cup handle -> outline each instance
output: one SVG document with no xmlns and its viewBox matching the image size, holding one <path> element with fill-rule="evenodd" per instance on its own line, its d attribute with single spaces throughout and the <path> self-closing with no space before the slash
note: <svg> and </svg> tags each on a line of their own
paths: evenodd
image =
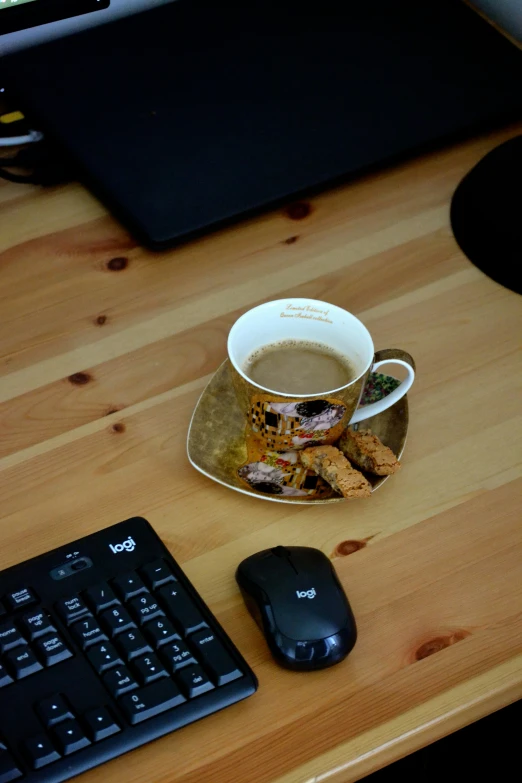
<svg viewBox="0 0 522 783">
<path fill-rule="evenodd" d="M 374 358 L 374 362 L 370 372 L 375 372 L 381 365 L 391 363 L 399 364 L 407 369 L 408 373 L 407 377 L 403 380 L 397 388 L 380 400 L 358 408 L 355 412 L 350 421 L 350 425 L 354 424 L 383 412 L 402 398 L 408 391 L 411 387 L 415 378 L 415 362 L 411 355 L 404 350 L 390 348 L 392 349 L 384 349 L 376 352 Z"/>
</svg>

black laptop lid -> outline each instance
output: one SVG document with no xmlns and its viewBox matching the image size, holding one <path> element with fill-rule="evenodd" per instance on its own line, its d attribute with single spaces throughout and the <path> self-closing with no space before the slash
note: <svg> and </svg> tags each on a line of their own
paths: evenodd
<svg viewBox="0 0 522 783">
<path fill-rule="evenodd" d="M 77 161 L 81 178 L 144 245 L 159 249 L 345 178 L 490 123 L 519 117 L 522 112 L 522 51 L 459 0 L 374 0 L 370 3 L 324 0 L 319 3 L 251 0 L 237 3 L 178 0 L 172 3 L 0 59 L 0 67 L 6 83 L 36 125 L 58 140 Z"/>
</svg>

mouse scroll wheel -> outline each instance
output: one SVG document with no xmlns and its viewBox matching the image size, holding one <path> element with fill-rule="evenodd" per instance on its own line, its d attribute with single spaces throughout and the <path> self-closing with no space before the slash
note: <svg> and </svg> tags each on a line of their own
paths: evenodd
<svg viewBox="0 0 522 783">
<path fill-rule="evenodd" d="M 283 546 L 278 546 L 273 548 L 272 548 L 271 552 L 276 556 L 287 561 L 296 574 L 299 573 L 292 559 L 292 554 L 290 550 Z"/>
<path fill-rule="evenodd" d="M 271 552 L 278 557 L 288 559 L 291 555 L 290 551 L 285 547 L 280 545 L 275 547 L 271 549 Z"/>
</svg>

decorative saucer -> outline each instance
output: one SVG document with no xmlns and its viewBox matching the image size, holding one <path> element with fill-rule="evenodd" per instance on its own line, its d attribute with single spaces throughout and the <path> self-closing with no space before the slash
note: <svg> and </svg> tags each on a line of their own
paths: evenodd
<svg viewBox="0 0 522 783">
<path fill-rule="evenodd" d="M 187 440 L 187 455 L 192 465 L 205 476 L 236 491 L 266 500 L 298 504 L 323 503 L 335 503 L 345 500 L 314 474 L 308 473 L 301 467 L 296 452 L 253 454 L 252 445 L 247 439 L 245 418 L 240 409 L 232 383 L 228 358 L 220 366 L 200 396 L 190 423 Z M 408 426 L 408 404 L 406 396 L 382 413 L 362 421 L 355 427 L 368 428 L 400 459 L 406 441 Z M 361 406 L 376 401 L 397 387 L 399 381 L 391 376 L 373 372 L 362 395 Z M 372 485 L 372 492 L 382 485 L 390 476 L 376 476 L 364 473 Z"/>
</svg>

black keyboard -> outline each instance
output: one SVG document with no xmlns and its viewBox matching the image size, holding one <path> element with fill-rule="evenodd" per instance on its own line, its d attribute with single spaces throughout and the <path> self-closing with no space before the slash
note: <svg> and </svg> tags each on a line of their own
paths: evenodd
<svg viewBox="0 0 522 783">
<path fill-rule="evenodd" d="M 137 516 L 0 572 L 0 783 L 15 781 L 58 783 L 223 708 L 256 692 L 257 678 L 148 522 Z"/>
</svg>

